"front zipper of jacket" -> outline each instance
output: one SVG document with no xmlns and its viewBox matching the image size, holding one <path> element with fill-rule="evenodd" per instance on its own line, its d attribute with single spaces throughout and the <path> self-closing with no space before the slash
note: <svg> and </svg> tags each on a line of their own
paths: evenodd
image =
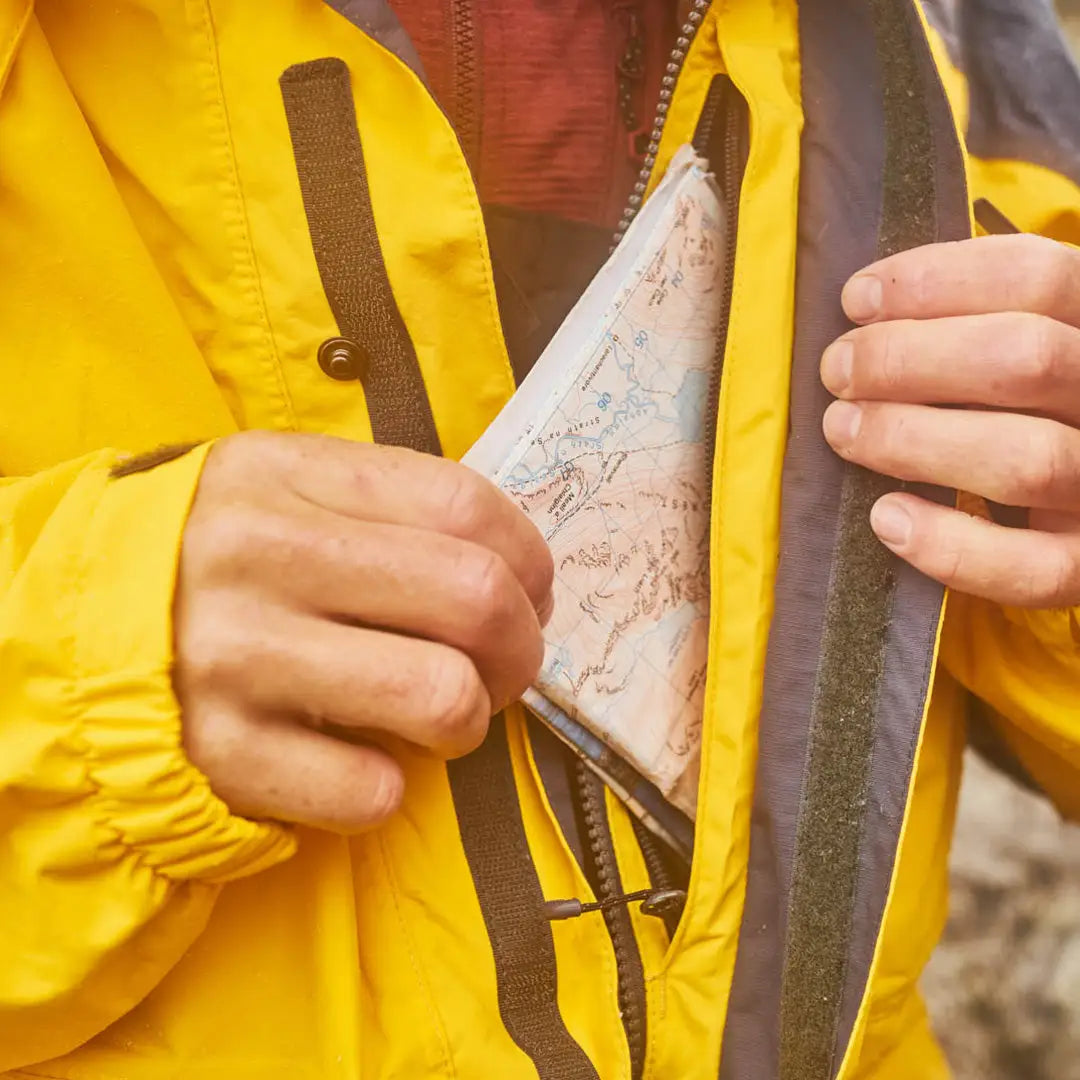
<svg viewBox="0 0 1080 1080">
<path fill-rule="evenodd" d="M 711 0 L 693 0 L 686 22 L 682 25 L 665 67 L 652 126 L 638 178 L 630 195 L 614 234 L 613 243 L 617 245 L 640 209 L 656 160 L 670 105 L 678 78 L 695 37 L 711 4 Z"/>
<path fill-rule="evenodd" d="M 450 0 L 449 5 L 452 103 L 451 104 L 453 123 L 465 157 L 475 177 L 479 169 L 481 116 L 479 59 L 477 54 L 476 23 L 472 0 Z"/>
<path fill-rule="evenodd" d="M 745 101 L 726 74 L 713 79 L 693 138 L 694 147 L 708 160 L 719 185 L 727 218 L 720 319 L 714 360 L 707 391 L 705 441 L 708 485 L 712 492 L 718 409 L 733 292 L 741 189 L 749 148 L 748 110 Z M 618 999 L 629 1048 L 632 1080 L 643 1076 L 647 1042 L 647 1004 L 644 974 L 637 942 L 629 923 L 613 918 L 611 908 L 604 912 L 615 955 L 618 983 Z M 611 900 L 621 887 L 619 871 L 602 791 L 587 782 L 585 763 L 577 762 L 572 787 L 584 827 L 582 832 L 598 901 Z M 666 68 L 643 168 L 622 216 L 615 238 L 616 245 L 640 209 L 655 162 L 673 92 L 691 43 L 709 7 L 709 0 L 695 0 L 686 24 L 682 28 Z M 654 887 L 670 883 L 654 875 L 655 857 L 648 862 Z M 674 935 L 679 913 L 665 919 L 670 934 Z"/>
<path fill-rule="evenodd" d="M 735 269 L 741 189 L 749 150 L 747 104 L 727 75 L 717 75 L 712 81 L 693 141 L 694 148 L 710 162 L 720 188 L 726 219 L 723 290 L 721 298 L 721 310 L 715 356 L 707 391 L 705 438 L 708 488 L 711 500 L 720 395 L 735 278 Z"/>
<path fill-rule="evenodd" d="M 572 767 L 571 788 L 582 828 L 587 871 L 599 901 L 608 902 L 602 910 L 616 961 L 618 1003 L 628 1046 L 631 1080 L 643 1077 L 648 1040 L 646 987 L 641 955 L 625 903 L 620 903 L 621 878 L 602 786 L 581 760 Z M 706 437 L 708 479 L 711 487 L 717 413 L 733 285 L 739 195 L 746 156 L 746 105 L 727 76 L 719 76 L 712 82 L 694 138 L 695 147 L 710 163 L 720 185 L 728 217 L 720 330 L 707 392 Z M 479 164 L 480 136 L 479 73 L 473 0 L 450 0 L 450 22 L 453 65 L 453 115 L 460 144 L 475 174 Z M 711 0 L 694 0 L 668 59 L 640 173 L 619 223 L 613 242 L 619 242 L 641 207 L 656 160 L 675 86 L 693 41 L 710 6 Z M 673 935 L 679 915 L 668 910 L 664 921 Z M 666 882 L 654 879 L 654 888 Z"/>
<path fill-rule="evenodd" d="M 647 1039 L 647 1005 L 643 964 L 627 906 L 617 900 L 622 890 L 622 881 L 606 806 L 604 784 L 582 759 L 574 759 L 571 776 L 571 789 L 579 818 L 586 862 L 585 870 L 599 902 L 606 905 L 601 909 L 615 957 L 617 980 L 617 999 L 629 1050 L 631 1080 L 640 1080 L 643 1074 Z"/>
</svg>

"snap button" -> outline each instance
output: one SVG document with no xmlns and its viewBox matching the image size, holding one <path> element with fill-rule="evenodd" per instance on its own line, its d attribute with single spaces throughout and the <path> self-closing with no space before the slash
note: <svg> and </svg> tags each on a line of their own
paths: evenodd
<svg viewBox="0 0 1080 1080">
<path fill-rule="evenodd" d="M 363 347 L 350 339 L 338 337 L 326 340 L 318 349 L 318 363 L 325 374 L 338 381 L 350 381 L 364 378 L 368 367 L 368 356 Z"/>
</svg>

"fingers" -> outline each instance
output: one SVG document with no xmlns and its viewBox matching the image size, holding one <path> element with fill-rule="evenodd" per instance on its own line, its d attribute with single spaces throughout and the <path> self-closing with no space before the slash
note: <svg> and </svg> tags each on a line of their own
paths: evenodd
<svg viewBox="0 0 1080 1080">
<path fill-rule="evenodd" d="M 1055 421 L 1018 414 L 939 409 L 920 405 L 837 401 L 827 409 L 824 420 L 825 437 L 840 455 L 872 470 L 907 481 L 929 483 L 965 490 L 1008 505 L 1064 510 L 1080 507 L 1080 432 Z"/>
<path fill-rule="evenodd" d="M 996 313 L 979 316 L 962 316 L 928 321 L 909 319 L 877 323 L 854 330 L 830 346 L 822 359 L 822 378 L 827 388 L 840 398 L 919 403 L 979 404 L 1045 413 L 1071 423 L 1080 423 L 1080 329 L 1041 315 L 1025 313 Z"/>
<path fill-rule="evenodd" d="M 505 704 L 512 690 L 535 675 L 544 656 L 540 617 L 508 563 L 490 548 L 442 534 L 404 526 L 352 521 L 312 508 L 305 518 L 275 523 L 265 529 L 258 545 L 264 570 L 269 563 L 275 583 L 275 592 L 299 610 L 441 642 L 465 653 L 472 659 L 495 700 Z"/>
<path fill-rule="evenodd" d="M 889 257 L 859 272 L 846 284 L 842 296 L 843 309 L 854 322 L 867 323 L 889 319 L 926 319 L 1007 311 L 1038 313 L 1080 328 L 1080 252 L 1046 238 L 1027 235 L 985 237 L 946 244 L 934 244 Z"/>
<path fill-rule="evenodd" d="M 1005 605 L 1038 608 L 1071 606 L 1080 601 L 1080 521 L 1074 519 L 1072 531 L 1056 534 L 1003 527 L 952 509 L 928 502 L 911 495 L 898 493 L 882 497 L 871 512 L 871 524 L 878 536 L 890 549 L 927 575 L 953 589 Z"/>
<path fill-rule="evenodd" d="M 184 691 L 190 699 L 244 701 L 244 714 L 289 716 L 316 728 L 327 726 L 390 734 L 447 758 L 459 757 L 480 745 L 494 711 L 519 696 L 537 672 L 519 663 L 512 672 L 501 673 L 494 700 L 475 666 L 465 654 L 442 644 L 300 616 L 270 616 L 258 633 L 249 621 L 230 620 L 222 634 L 206 633 L 198 652 L 188 655 L 183 674 Z M 247 627 L 243 636 L 228 628 L 239 625 Z"/>
<path fill-rule="evenodd" d="M 364 445 L 331 438 L 289 436 L 285 469 L 290 483 L 301 496 L 328 510 L 351 519 L 402 525 L 441 533 L 486 546 L 499 555 L 513 571 L 537 611 L 549 604 L 554 571 L 550 553 L 540 532 L 512 501 L 481 475 L 455 462 L 398 448 Z"/>
<path fill-rule="evenodd" d="M 340 741 L 310 729 L 279 720 L 246 716 L 225 706 L 204 708 L 186 719 L 184 751 L 209 780 L 212 789 L 235 813 L 254 819 L 272 819 L 349 833 L 375 826 L 397 811 L 404 793 L 404 778 L 399 765 L 379 748 Z"/>
</svg>

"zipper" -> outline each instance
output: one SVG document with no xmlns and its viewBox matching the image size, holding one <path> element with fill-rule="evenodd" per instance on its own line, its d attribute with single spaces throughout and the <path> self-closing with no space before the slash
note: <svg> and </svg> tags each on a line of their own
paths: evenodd
<svg viewBox="0 0 1080 1080">
<path fill-rule="evenodd" d="M 613 237 L 613 246 L 618 244 L 641 207 L 646 189 L 655 163 L 675 86 L 692 43 L 712 0 L 692 0 L 691 8 L 669 55 L 661 85 L 653 122 L 638 177 Z"/>
<path fill-rule="evenodd" d="M 601 910 L 611 940 L 616 962 L 618 1004 L 628 1044 L 631 1068 L 631 1080 L 640 1080 L 644 1070 L 647 1035 L 647 1005 L 643 964 L 626 902 L 649 897 L 650 890 L 632 894 L 621 894 L 621 879 L 605 802 L 605 784 L 582 760 L 575 757 L 571 777 L 571 787 L 580 817 L 587 865 L 585 869 L 597 898 L 597 905 L 582 905 L 583 909 Z M 568 913 L 570 917 L 580 913 L 575 911 Z"/>
<path fill-rule="evenodd" d="M 586 910 L 601 910 L 611 938 L 616 961 L 619 1005 L 628 1042 L 632 1080 L 641 1080 L 647 1043 L 647 1006 L 643 965 L 626 903 L 639 894 L 620 895 L 621 881 L 604 800 L 604 785 L 581 759 L 574 761 L 571 789 L 580 815 L 590 878 L 597 897 L 596 905 L 580 905 L 582 911 L 568 909 L 553 917 L 572 917 Z M 715 358 L 708 385 L 705 442 L 707 449 L 707 483 L 712 491 L 718 409 L 733 291 L 741 187 L 749 149 L 747 106 L 727 75 L 712 80 L 693 141 L 696 149 L 711 162 L 720 187 L 727 217 L 724 259 L 725 274 Z M 711 0 L 694 0 L 665 68 L 653 125 L 639 175 L 612 240 L 616 247 L 640 210 L 657 156 L 676 82 Z M 635 829 L 652 884 L 664 899 L 652 913 L 662 917 L 673 935 L 687 897 L 684 889 L 672 888 L 673 878 L 651 835 L 643 842 L 641 829 Z"/>
<path fill-rule="evenodd" d="M 475 174 L 479 167 L 480 134 L 479 79 L 476 39 L 476 25 L 472 0 L 450 0 L 449 7 L 451 42 L 453 102 L 452 107 L 453 123 L 466 159 Z"/>
<path fill-rule="evenodd" d="M 669 853 L 665 845 L 635 816 L 631 815 L 631 824 L 645 863 L 652 889 L 652 906 L 648 909 L 644 903 L 641 908 L 647 914 L 658 914 L 663 920 L 670 939 L 674 937 L 684 908 L 689 882 L 689 864 L 673 852 Z M 657 905 L 656 901 L 658 897 L 666 901 L 662 906 Z"/>
<path fill-rule="evenodd" d="M 693 140 L 694 148 L 708 160 L 713 167 L 720 189 L 726 217 L 726 229 L 724 259 L 724 281 L 715 356 L 707 389 L 705 429 L 707 487 L 711 494 L 712 488 L 720 393 L 728 335 L 734 284 L 741 188 L 749 150 L 748 127 L 748 111 L 745 101 L 728 76 L 719 74 L 712 80 Z"/>
</svg>

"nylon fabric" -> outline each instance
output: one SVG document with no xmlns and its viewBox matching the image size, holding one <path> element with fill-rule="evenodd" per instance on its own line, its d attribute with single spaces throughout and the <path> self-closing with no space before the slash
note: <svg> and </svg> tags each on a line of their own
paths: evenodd
<svg viewBox="0 0 1080 1080">
<path fill-rule="evenodd" d="M 347 65 L 339 59 L 323 59 L 292 67 L 283 74 L 280 81 L 315 255 L 323 285 L 341 332 L 364 347 L 371 365 L 364 380 L 374 441 L 437 454 L 442 452 L 418 362 L 387 277 L 368 187 L 367 172 L 357 127 Z"/>
<path fill-rule="evenodd" d="M 512 392 L 481 206 L 454 130 L 413 68 L 323 0 L 200 0 L 174 5 L 153 0 L 0 0 L 0 29 L 10 63 L 0 98 L 0 663 L 0 1066 L 11 1077 L 227 1080 L 538 1079 L 537 1065 L 510 1035 L 499 1007 L 508 976 L 492 947 L 443 762 L 400 748 L 406 795 L 401 812 L 376 831 L 347 838 L 233 817 L 184 757 L 179 712 L 171 688 L 171 595 L 186 510 L 213 439 L 247 427 L 372 439 L 366 388 L 327 378 L 316 363 L 320 343 L 341 333 L 320 273 L 279 80 L 284 70 L 335 56 L 345 64 L 382 268 L 414 353 L 443 453 L 460 457 Z M 789 889 L 795 814 L 753 803 L 759 777 L 797 808 L 809 727 L 775 708 L 782 691 L 811 700 L 842 475 L 816 429 L 827 399 L 814 377 L 820 349 L 845 327 L 836 301 L 844 276 L 876 255 L 884 150 L 876 50 L 866 47 L 866 3 L 727 0 L 710 6 L 673 90 L 656 173 L 693 134 L 710 83 L 727 73 L 748 105 L 751 132 L 718 422 L 711 533 L 711 617 L 697 844 L 686 909 L 671 940 L 661 921 L 631 910 L 647 994 L 643 1080 L 707 1080 L 749 1054 L 744 1080 L 777 1040 L 779 952 L 767 958 L 773 982 L 747 980 L 745 966 L 776 944 L 785 896 L 760 891 L 763 868 Z M 910 721 L 924 696 L 934 619 L 917 635 L 888 632 L 837 1052 L 842 1080 L 947 1075 L 918 995 L 919 973 L 946 919 L 948 847 L 963 752 L 968 694 L 984 699 L 996 733 L 1064 812 L 1078 814 L 1080 653 L 1077 612 L 1020 612 L 950 597 L 931 703 L 916 742 Z M 577 1052 L 603 1080 L 630 1075 L 612 944 L 600 915 L 549 925 L 557 978 L 544 989 Z M 509 709 L 506 730 L 517 810 L 542 898 L 593 897 L 532 762 L 519 709 Z M 1021 227 L 1080 240 L 1080 187 L 1043 164 L 970 158 L 970 183 Z M 607 800 L 623 888 L 647 888 L 649 875 L 628 819 Z M 963 170 L 948 163 L 934 175 L 939 229 L 967 214 Z M 797 557 L 817 561 L 796 592 L 812 612 L 800 629 L 777 606 Z M 129 455 L 197 441 L 190 454 L 115 480 L 108 473 Z M 966 131 L 967 84 L 935 34 L 934 59 Z M 934 598 L 897 568 L 894 610 L 933 610 Z M 782 478 L 786 448 L 813 450 Z M 939 150 L 953 121 L 930 115 Z M 764 670 L 783 654 L 791 661 L 782 680 Z M 864 134 L 855 148 L 839 139 L 849 125 Z"/>
<path fill-rule="evenodd" d="M 966 135 L 971 154 L 988 159 L 1004 158 L 1030 162 L 1057 171 L 1080 185 L 1080 113 L 1075 104 L 1080 92 L 1080 68 L 1060 25 L 1052 0 L 1030 0 L 1020 5 L 1011 0 L 923 0 L 929 19 L 944 38 L 954 62 L 966 74 L 970 109 Z"/>
<path fill-rule="evenodd" d="M 733 1048 L 746 1075 L 776 1075 L 797 1077 L 833 1075 L 855 1027 L 893 874 L 904 803 L 928 691 L 942 594 L 906 572 L 878 545 L 866 523 L 871 505 L 891 484 L 850 468 L 841 482 L 820 435 L 820 417 L 828 398 L 817 390 L 802 391 L 796 381 L 792 400 L 793 436 L 787 469 L 794 478 L 800 455 L 817 467 L 801 466 L 799 487 L 785 497 L 785 528 L 796 529 L 787 578 L 782 560 L 763 718 L 757 814 L 771 824 L 752 844 L 747 903 L 725 1050 L 726 1064 Z M 929 66 L 921 25 L 906 5 L 873 4 L 874 27 L 863 17 L 862 30 L 875 45 L 881 66 L 881 194 L 850 200 L 871 215 L 883 210 L 874 257 L 938 238 L 938 204 L 944 208 L 947 236 L 965 235 L 968 217 L 962 161 L 937 75 Z M 846 147 L 842 121 L 824 111 L 833 98 L 804 87 L 804 98 L 826 107 L 806 123 L 804 193 L 815 182 L 809 168 L 817 122 L 828 149 L 819 165 L 835 170 L 837 161 L 875 158 L 848 107 Z M 807 551 L 807 541 L 828 544 L 833 533 L 823 521 L 812 531 L 805 515 L 823 513 L 823 503 L 838 515 L 835 560 Z M 821 564 L 831 566 L 823 627 L 805 606 L 807 578 L 822 583 Z M 817 18 L 802 4 L 804 48 L 837 32 L 823 9 Z M 777 1039 L 754 1040 L 753 1021 L 769 1015 L 777 984 L 781 987 Z M 820 350 L 846 326 L 833 298 L 838 325 L 809 352 L 806 378 L 814 387 Z M 808 734 L 796 718 L 809 681 L 816 687 Z M 848 255 L 834 287 L 871 258 Z M 806 775 L 800 783 L 791 768 L 805 739 Z M 895 571 L 904 578 L 903 602 L 892 612 Z M 789 882 L 791 908 L 769 914 Z M 856 190 L 873 175 L 856 167 L 850 170 Z M 811 281 L 822 280 L 813 243 L 803 249 L 814 259 Z M 793 427 L 807 403 L 813 401 L 805 430 Z M 773 728 L 769 708 L 785 709 L 792 712 Z M 798 307 L 811 327 L 820 318 L 804 303 Z M 777 972 L 780 941 L 784 942 L 783 975 Z M 804 80 L 815 81 L 814 68 L 804 64 Z M 813 221 L 813 207 L 803 200 L 803 216 Z M 802 687 L 791 678 L 801 667 Z M 848 28 L 861 25 L 855 12 Z"/>
<path fill-rule="evenodd" d="M 328 4 L 365 33 L 385 47 L 416 73 L 421 80 L 426 82 L 426 77 L 420 57 L 412 40 L 406 32 L 391 6 L 384 0 L 324 0 Z"/>
<path fill-rule="evenodd" d="M 821 417 L 830 400 L 817 374 L 823 348 L 848 328 L 837 299 L 849 274 L 872 261 L 876 250 L 884 161 L 884 132 L 880 116 L 881 78 L 868 7 L 857 0 L 800 5 L 804 122 L 799 203 L 799 238 L 795 310 L 801 313 L 794 339 L 790 396 L 790 435 L 783 471 L 780 558 L 759 727 L 759 749 L 745 902 L 721 1064 L 722 1080 L 776 1077 L 780 1069 L 780 990 L 787 933 L 787 899 L 792 886 L 795 832 L 809 738 L 806 708 L 814 697 L 844 470 L 821 436 Z M 850 58 L 841 69 L 828 69 L 823 60 L 834 52 Z"/>
<path fill-rule="evenodd" d="M 535 1065 L 540 1080 L 599 1080 L 596 1070 L 567 1030 L 558 1009 L 556 959 L 551 929 L 543 910 L 544 897 L 529 848 L 520 812 L 504 719 L 497 716 L 479 750 L 447 766 L 457 819 L 496 964 L 499 1010 L 508 1033 Z"/>
</svg>

